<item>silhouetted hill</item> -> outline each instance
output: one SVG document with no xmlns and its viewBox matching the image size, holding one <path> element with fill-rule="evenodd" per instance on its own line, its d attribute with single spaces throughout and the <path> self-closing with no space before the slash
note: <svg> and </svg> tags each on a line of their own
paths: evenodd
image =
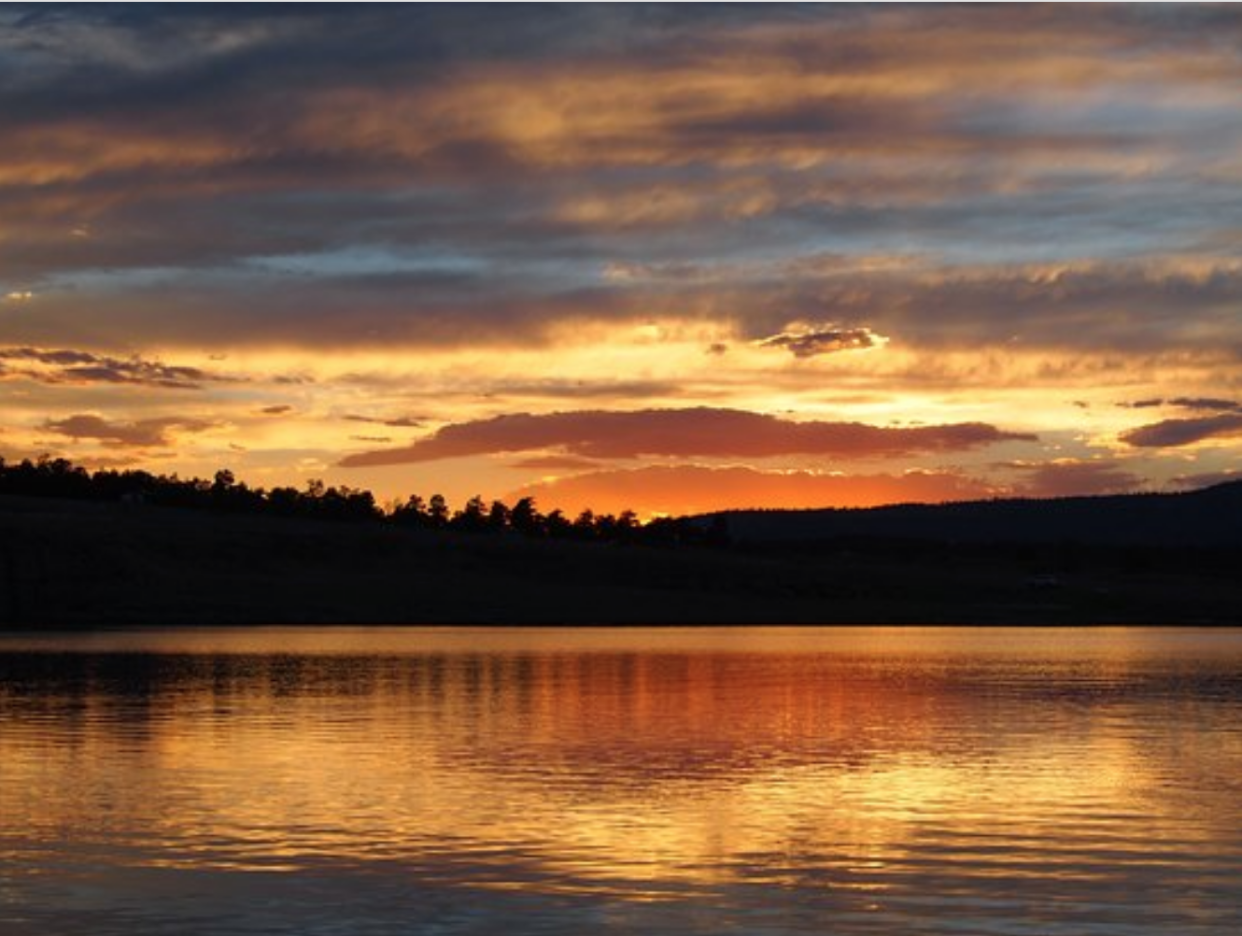
<svg viewBox="0 0 1242 936">
<path fill-rule="evenodd" d="M 799 511 L 746 510 L 725 512 L 698 518 L 698 523 L 726 534 L 730 542 L 752 544 L 827 543 L 846 540 L 896 540 L 959 544 L 1047 544 L 1072 543 L 1085 546 L 1187 548 L 1242 547 L 1242 484 L 1242 480 L 1187 493 L 1102 496 L 1036 500 L 1018 499 L 927 505 L 900 505 L 863 509 L 822 509 Z"/>
<path fill-rule="evenodd" d="M 753 623 L 1141 624 L 1242 623 L 1242 547 L 1185 545 L 1237 540 L 1240 485 L 1172 497 L 1114 498 L 890 508 L 877 511 L 745 512 L 727 519 L 767 524 L 771 540 L 730 545 L 710 529 L 701 536 L 648 541 L 531 537 L 514 529 L 492 535 L 398 523 L 223 513 L 183 507 L 0 495 L 0 627 L 177 626 L 207 624 L 708 624 Z M 1097 545 L 1118 540 L 1156 545 Z"/>
</svg>

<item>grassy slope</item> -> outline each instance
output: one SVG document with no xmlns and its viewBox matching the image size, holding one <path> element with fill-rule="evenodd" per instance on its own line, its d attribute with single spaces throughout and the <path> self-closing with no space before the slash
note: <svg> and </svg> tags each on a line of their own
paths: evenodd
<svg viewBox="0 0 1242 936">
<path fill-rule="evenodd" d="M 33 627 L 279 623 L 1121 623 L 1239 623 L 1242 588 L 1223 570 L 1132 568 L 1102 561 L 1059 574 L 1056 588 L 1035 588 L 1031 576 L 1046 569 L 1047 557 L 940 551 L 883 557 L 842 551 L 797 553 L 690 548 L 662 549 L 401 530 L 382 526 L 224 516 L 156 508 L 0 497 L 0 625 Z"/>
</svg>

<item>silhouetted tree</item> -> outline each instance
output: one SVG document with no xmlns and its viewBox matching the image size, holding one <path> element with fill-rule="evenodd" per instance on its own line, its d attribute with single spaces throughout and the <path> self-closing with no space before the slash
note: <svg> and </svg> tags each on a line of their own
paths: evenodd
<svg viewBox="0 0 1242 936">
<path fill-rule="evenodd" d="M 436 493 L 426 503 L 419 495 L 411 495 L 404 503 L 396 503 L 386 514 L 378 508 L 372 492 L 343 486 L 327 486 L 322 479 L 309 479 L 302 491 L 290 486 L 251 488 L 226 467 L 215 472 L 211 480 L 154 474 L 141 470 L 102 469 L 93 473 L 64 459 L 45 455 L 13 464 L 0 457 L 0 494 L 43 496 L 144 503 L 221 512 L 356 521 L 386 519 L 394 524 L 477 532 L 502 532 L 510 529 L 531 537 L 548 536 L 588 539 L 637 538 L 643 529 L 632 510 L 615 517 L 584 511 L 571 523 L 559 509 L 542 516 L 532 497 L 522 498 L 511 508 L 497 499 L 488 506 L 478 495 L 468 500 L 461 510 L 451 515 L 444 497 Z"/>
<path fill-rule="evenodd" d="M 391 515 L 393 521 L 401 525 L 416 526 L 427 526 L 427 506 L 421 497 L 415 494 L 410 496 L 404 504 L 394 509 Z"/>
<path fill-rule="evenodd" d="M 524 497 L 517 502 L 510 511 L 509 521 L 512 528 L 525 535 L 532 536 L 538 535 L 543 532 L 542 525 L 542 519 L 536 508 L 534 497 Z"/>
<path fill-rule="evenodd" d="M 454 528 L 469 532 L 481 532 L 487 528 L 487 516 L 485 503 L 481 496 L 476 496 L 469 499 L 461 510 L 454 514 L 451 524 Z"/>
<path fill-rule="evenodd" d="M 509 508 L 502 502 L 498 500 L 494 500 L 491 505 L 488 514 L 487 522 L 490 529 L 495 532 L 500 532 L 506 530 L 509 525 Z"/>
<path fill-rule="evenodd" d="M 573 530 L 576 537 L 582 539 L 594 539 L 596 534 L 595 521 L 596 519 L 593 511 L 588 508 L 583 510 L 573 522 Z"/>
<path fill-rule="evenodd" d="M 681 542 L 685 534 L 685 525 L 682 521 L 668 517 L 656 517 L 643 525 L 640 532 L 641 540 L 646 543 L 664 545 L 671 545 Z"/>
<path fill-rule="evenodd" d="M 560 509 L 554 509 L 543 518 L 543 527 L 549 537 L 565 538 L 572 533 L 573 526 Z"/>
<path fill-rule="evenodd" d="M 267 502 L 270 512 L 280 516 L 294 516 L 301 512 L 301 495 L 294 487 L 276 487 L 267 493 Z"/>
<path fill-rule="evenodd" d="M 636 531 L 640 526 L 637 515 L 634 511 L 627 509 L 617 515 L 615 523 L 615 536 L 620 539 L 624 540 L 628 540 L 632 539 Z"/>
<path fill-rule="evenodd" d="M 427 518 L 427 525 L 437 529 L 445 527 L 449 520 L 449 510 L 445 498 L 438 493 L 431 496 L 428 503 Z"/>
</svg>

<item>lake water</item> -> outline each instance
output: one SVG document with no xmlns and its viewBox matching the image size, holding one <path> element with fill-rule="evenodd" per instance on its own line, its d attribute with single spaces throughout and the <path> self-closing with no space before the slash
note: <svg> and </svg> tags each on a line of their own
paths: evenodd
<svg viewBox="0 0 1242 936">
<path fill-rule="evenodd" d="M 1242 630 L 1125 629 L 1031 630 L 861 628 L 628 630 L 322 629 L 0 636 L 0 932 L 7 936 L 92 936 L 160 934 L 860 934 L 1234 934 L 1242 932 Z"/>
</svg>

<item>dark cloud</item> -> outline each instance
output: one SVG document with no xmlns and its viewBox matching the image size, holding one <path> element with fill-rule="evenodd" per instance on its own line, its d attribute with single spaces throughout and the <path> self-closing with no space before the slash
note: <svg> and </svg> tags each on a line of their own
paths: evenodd
<svg viewBox="0 0 1242 936">
<path fill-rule="evenodd" d="M 77 440 L 86 439 L 123 447 L 164 447 L 172 444 L 171 432 L 200 432 L 215 427 L 215 423 L 205 420 L 181 418 L 155 418 L 130 422 L 114 421 L 92 414 L 80 414 L 57 420 L 49 420 L 43 424 L 44 428 Z"/>
<path fill-rule="evenodd" d="M 778 327 L 792 316 L 813 319 L 828 313 L 841 320 L 869 320 L 872 330 L 901 336 L 903 345 L 940 348 L 991 345 L 1033 348 L 1067 348 L 1154 352 L 1177 348 L 1194 348 L 1225 356 L 1242 357 L 1242 338 L 1225 321 L 1226 310 L 1242 302 L 1242 266 L 1220 262 L 1209 276 L 1199 269 L 1183 269 L 1174 261 L 1090 262 L 1035 267 L 1009 263 L 955 268 L 923 268 L 857 272 L 829 279 L 791 275 L 782 281 L 747 280 L 714 292 L 713 309 L 719 315 L 734 315 L 754 330 L 770 322 Z M 754 336 L 760 340 L 772 333 L 759 330 Z"/>
<path fill-rule="evenodd" d="M 417 428 L 423 426 L 423 420 L 411 417 L 398 417 L 388 418 L 372 417 L 356 414 L 348 414 L 343 418 L 348 421 L 382 425 L 397 428 Z"/>
<path fill-rule="evenodd" d="M 797 327 L 755 342 L 761 347 L 771 347 L 784 348 L 798 358 L 807 358 L 833 352 L 873 347 L 885 341 L 866 327 L 844 328 L 829 325 Z"/>
<path fill-rule="evenodd" d="M 1029 256 L 1062 260 L 1157 255 L 1235 228 L 1242 197 L 1228 170 L 1238 131 L 1236 108 L 1214 103 L 1242 72 L 1229 47 L 1208 40 L 1238 28 L 1236 12 L 1178 20 L 1115 10 L 978 10 L 965 22 L 942 9 L 593 6 L 233 9 L 69 5 L 26 13 L 10 7 L 0 32 L 0 211 L 7 220 L 5 278 L 39 285 L 40 307 L 6 319 L 14 342 L 86 341 L 103 331 L 120 346 L 139 333 L 163 344 L 234 342 L 306 346 L 535 342 L 549 323 L 673 313 L 729 320 L 751 339 L 769 337 L 791 318 L 867 323 L 914 346 L 1016 341 L 1064 347 L 1238 347 L 1228 315 L 1242 296 L 1239 272 L 1222 252 L 1217 269 L 1154 274 L 1133 264 L 1073 265 L 1055 275 L 1019 269 Z M 855 263 L 824 270 L 789 262 L 810 245 L 855 261 L 877 252 L 947 258 L 917 275 Z M 860 346 L 826 334 L 778 342 L 797 355 Z M 665 272 L 644 282 L 597 282 L 608 265 Z M 742 271 L 724 285 L 685 274 L 736 261 Z"/>
<path fill-rule="evenodd" d="M 259 410 L 260 413 L 266 415 L 283 415 L 292 412 L 294 408 L 290 405 L 284 404 L 278 404 L 264 407 Z"/>
<path fill-rule="evenodd" d="M 1007 467 L 1017 470 L 1024 476 L 1014 489 L 1015 494 L 1031 497 L 1055 497 L 1112 494 L 1133 492 L 1145 486 L 1143 477 L 1128 468 L 1124 462 L 1103 459 L 1097 460 L 1067 459 L 1041 463 L 1010 463 Z"/>
<path fill-rule="evenodd" d="M 6 334 L 27 343 L 90 339 L 103 319 L 111 329 L 164 345 L 194 343 L 205 348 L 235 343 L 240 335 L 247 344 L 328 348 L 344 346 L 535 346 L 551 342 L 550 326 L 593 320 L 642 323 L 656 317 L 685 317 L 733 322 L 751 340 L 777 339 L 777 345 L 808 353 L 859 345 L 879 333 L 900 335 L 903 348 L 1065 349 L 1149 353 L 1190 350 L 1234 361 L 1242 359 L 1242 341 L 1226 312 L 1242 301 L 1242 271 L 1223 270 L 1215 277 L 1196 277 L 1170 266 L 1133 263 L 1097 264 L 1067 272 L 1000 265 L 946 274 L 926 271 L 858 272 L 827 281 L 808 276 L 769 280 L 763 272 L 729 283 L 605 283 L 559 290 L 553 280 L 527 281 L 505 272 L 503 260 L 496 275 L 447 285 L 430 276 L 401 280 L 320 277 L 249 282 L 241 290 L 227 280 L 215 285 L 199 284 L 170 309 L 167 284 L 115 286 L 94 294 L 89 310 L 71 293 L 44 295 L 37 311 L 25 306 L 6 316 Z M 871 337 L 832 328 L 821 338 L 778 335 L 792 315 L 816 320 L 826 314 L 844 320 L 868 320 Z"/>
<path fill-rule="evenodd" d="M 794 105 L 773 105 L 750 108 L 742 107 L 724 116 L 695 118 L 691 117 L 679 125 L 678 129 L 688 140 L 717 144 L 742 141 L 757 143 L 774 139 L 786 143 L 797 141 L 826 141 L 834 137 L 874 137 L 881 132 L 926 133 L 936 116 L 920 111 L 904 102 L 891 101 L 882 109 L 860 97 L 843 97 L 813 98 Z"/>
<path fill-rule="evenodd" d="M 1119 406 L 1129 408 L 1151 408 L 1165 405 L 1179 407 L 1184 409 L 1228 412 L 1242 410 L 1242 403 L 1228 399 L 1209 397 L 1179 397 L 1166 400 L 1162 398 L 1152 398 L 1128 402 L 1118 403 Z"/>
<path fill-rule="evenodd" d="M 1209 439 L 1219 439 L 1242 435 L 1242 413 L 1227 413 L 1214 416 L 1180 419 L 1170 419 L 1139 427 L 1120 434 L 1121 440 L 1132 446 L 1149 448 L 1178 447 Z"/>
<path fill-rule="evenodd" d="M 169 389 L 200 390 L 203 383 L 228 381 L 226 377 L 209 373 L 195 367 L 175 366 L 136 357 L 120 359 L 70 349 L 48 350 L 26 347 L 0 348 L 0 361 L 18 362 L 18 366 L 7 366 L 1 373 L 51 384 L 83 384 L 98 383 L 131 384 Z M 44 365 L 36 368 L 28 365 Z"/>
<path fill-rule="evenodd" d="M 629 411 L 578 411 L 537 415 L 522 413 L 445 426 L 427 438 L 404 448 L 361 453 L 345 458 L 340 464 L 351 467 L 424 462 L 457 457 L 548 449 L 588 458 L 679 457 L 767 457 L 797 454 L 817 454 L 843 458 L 892 457 L 919 452 L 958 451 L 1007 440 L 1035 440 L 1031 434 L 1005 432 L 987 424 L 971 423 L 911 428 L 888 428 L 845 422 L 795 422 L 768 415 L 729 409 L 696 408 Z"/>
<path fill-rule="evenodd" d="M 1237 401 L 1219 398 L 1203 397 L 1191 398 L 1180 397 L 1169 400 L 1170 405 L 1177 406 L 1185 409 L 1229 412 L 1242 411 L 1242 404 Z"/>
</svg>

